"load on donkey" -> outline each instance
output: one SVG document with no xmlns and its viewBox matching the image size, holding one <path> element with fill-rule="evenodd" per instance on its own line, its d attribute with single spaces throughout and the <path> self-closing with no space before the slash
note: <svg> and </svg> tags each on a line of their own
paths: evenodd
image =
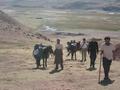
<svg viewBox="0 0 120 90">
<path fill-rule="evenodd" d="M 53 54 L 53 51 L 52 46 L 46 46 L 41 44 L 37 44 L 34 46 L 33 55 L 36 61 L 36 68 L 38 69 L 40 65 L 41 67 L 40 61 L 43 60 L 43 67 L 44 69 L 47 68 L 47 59 L 49 58 L 50 54 Z"/>
</svg>

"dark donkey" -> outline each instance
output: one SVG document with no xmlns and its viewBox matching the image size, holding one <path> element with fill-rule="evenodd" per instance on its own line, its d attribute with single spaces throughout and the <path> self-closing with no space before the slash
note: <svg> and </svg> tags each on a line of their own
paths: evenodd
<svg viewBox="0 0 120 90">
<path fill-rule="evenodd" d="M 52 46 L 48 46 L 36 44 L 34 47 L 33 54 L 34 57 L 36 61 L 36 65 L 38 69 L 40 65 L 41 66 L 40 62 L 42 58 L 43 62 L 43 67 L 44 69 L 47 68 L 47 59 L 48 59 L 50 54 L 53 54 L 53 51 Z"/>
<path fill-rule="evenodd" d="M 77 42 L 73 41 L 71 42 L 67 42 L 67 47 L 68 55 L 67 55 L 68 57 L 71 53 L 71 60 L 73 60 L 73 56 L 75 56 L 75 61 L 77 59 L 76 56 L 76 52 L 80 50 L 80 42 Z"/>
</svg>

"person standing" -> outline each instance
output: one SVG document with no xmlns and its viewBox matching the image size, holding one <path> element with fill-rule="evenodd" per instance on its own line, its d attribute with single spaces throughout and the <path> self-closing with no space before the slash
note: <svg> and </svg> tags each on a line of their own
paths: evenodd
<svg viewBox="0 0 120 90">
<path fill-rule="evenodd" d="M 90 56 L 90 68 L 95 68 L 95 63 L 97 55 L 99 50 L 98 49 L 98 44 L 95 40 L 94 38 L 89 42 L 88 49 L 88 53 Z"/>
<path fill-rule="evenodd" d="M 88 48 L 88 44 L 85 38 L 83 38 L 83 40 L 80 44 L 81 51 L 82 55 L 82 59 L 81 62 L 85 62 L 86 60 L 86 56 Z"/>
<path fill-rule="evenodd" d="M 55 49 L 54 53 L 55 57 L 55 62 L 54 62 L 56 65 L 55 70 L 59 70 L 58 69 L 59 64 L 61 66 L 61 70 L 63 70 L 63 46 L 60 42 L 60 39 L 57 39 L 57 44 L 55 45 Z"/>
<path fill-rule="evenodd" d="M 103 61 L 104 75 L 104 80 L 107 81 L 111 81 L 109 77 L 109 73 L 111 64 L 113 59 L 115 59 L 114 53 L 115 51 L 115 47 L 114 46 L 110 41 L 110 37 L 106 37 L 104 38 L 105 42 L 101 47 L 101 51 L 100 55 L 103 56 Z"/>
</svg>

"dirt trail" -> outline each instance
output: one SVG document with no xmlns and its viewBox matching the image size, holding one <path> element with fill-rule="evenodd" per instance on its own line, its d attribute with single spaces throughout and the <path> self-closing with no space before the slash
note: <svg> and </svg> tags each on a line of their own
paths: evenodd
<svg viewBox="0 0 120 90">
<path fill-rule="evenodd" d="M 81 57 L 81 53 L 79 52 L 77 52 L 77 61 L 74 61 L 70 60 L 70 57 L 66 57 L 67 53 L 66 48 L 66 41 L 75 39 L 74 40 L 78 41 L 82 40 L 83 37 L 87 37 L 85 38 L 90 39 L 91 34 L 89 34 L 85 36 L 66 36 L 62 35 L 58 37 L 56 36 L 48 36 L 55 42 L 48 42 L 50 43 L 40 40 L 38 43 L 44 42 L 42 43 L 51 44 L 53 47 L 55 44 L 56 38 L 61 38 L 61 43 L 63 43 L 64 47 L 64 70 L 52 74 L 50 73 L 54 68 L 55 67 L 53 63 L 54 63 L 54 57 L 51 57 L 48 61 L 48 66 L 47 70 L 43 70 L 39 69 L 38 70 L 34 69 L 35 67 L 35 61 L 32 55 L 32 45 L 37 42 L 32 42 L 32 40 L 27 44 L 23 45 L 24 48 L 20 47 L 15 48 L 16 45 L 13 46 L 15 47 L 9 47 L 9 42 L 7 45 L 8 48 L 4 48 L 6 47 L 0 49 L 0 90 L 120 90 L 120 69 L 119 71 L 120 66 L 118 61 L 114 61 L 111 68 L 110 76 L 112 80 L 116 80 L 115 81 L 114 83 L 107 86 L 105 86 L 98 84 L 98 78 L 99 58 L 99 54 L 96 62 L 96 70 L 91 71 L 87 70 L 89 67 L 90 59 L 89 61 L 89 56 L 87 56 L 87 62 L 84 63 L 84 64 L 80 62 Z M 118 37 L 116 38 L 112 38 L 114 43 L 118 43 L 119 42 L 119 38 Z M 102 78 L 100 79 L 103 79 L 103 68 L 102 71 Z M 100 37 L 103 38 L 103 36 Z M 2 46 L 2 41 L 1 44 Z"/>
<path fill-rule="evenodd" d="M 99 56 L 98 56 L 96 64 L 96 70 L 91 71 L 87 70 L 89 67 L 89 57 L 87 57 L 87 62 L 83 64 L 83 63 L 80 62 L 81 56 L 81 55 L 78 51 L 77 56 L 78 61 L 74 61 L 70 60 L 70 57 L 66 57 L 67 53 L 65 49 L 64 50 L 64 70 L 62 71 L 51 74 L 50 72 L 54 69 L 54 63 L 53 65 L 54 59 L 54 57 L 51 57 L 48 62 L 48 68 L 47 70 L 43 70 L 39 69 L 39 70 L 34 69 L 35 65 L 35 62 L 33 57 L 32 56 L 32 48 L 28 49 L 13 49 L 9 50 L 1 49 L 0 52 L 0 90 L 120 90 L 120 69 L 119 71 L 120 66 L 118 61 L 114 61 L 111 68 L 110 76 L 112 80 L 116 80 L 115 81 L 114 83 L 107 86 L 103 86 L 97 83 L 98 81 L 98 74 L 99 60 Z M 65 43 L 66 40 L 61 41 L 65 44 L 66 42 Z M 102 76 L 101 80 L 103 77 L 103 69 L 102 72 Z"/>
</svg>

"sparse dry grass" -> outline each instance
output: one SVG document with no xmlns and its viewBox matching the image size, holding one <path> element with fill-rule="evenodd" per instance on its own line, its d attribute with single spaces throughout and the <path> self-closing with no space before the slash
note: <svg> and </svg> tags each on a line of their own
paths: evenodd
<svg viewBox="0 0 120 90">
<path fill-rule="evenodd" d="M 31 48 L 14 48 L 0 49 L 0 90 L 43 90 L 118 90 L 120 89 L 119 84 L 120 86 L 120 79 L 119 81 L 120 75 L 120 71 L 118 68 L 120 67 L 118 62 L 113 62 L 111 69 L 110 75 L 111 79 L 115 80 L 115 82 L 113 84 L 106 86 L 99 85 L 97 82 L 98 82 L 98 75 L 99 59 L 99 55 L 97 59 L 96 66 L 97 70 L 93 71 L 89 71 L 85 69 L 89 68 L 89 57 L 87 57 L 87 61 L 84 65 L 80 62 L 81 56 L 79 52 L 77 54 L 78 61 L 74 61 L 68 60 L 71 58 L 66 56 L 67 53 L 65 47 L 64 50 L 64 70 L 60 72 L 52 74 L 50 74 L 51 70 L 55 69 L 54 68 L 54 63 L 53 65 L 54 59 L 54 57 L 51 57 L 48 61 L 48 66 L 47 70 L 35 70 L 35 62 L 33 57 L 32 56 L 32 46 L 33 42 L 30 44 Z M 70 37 L 67 37 L 62 40 L 62 42 L 65 46 L 66 44 L 66 40 L 69 40 L 70 38 Z M 83 39 L 79 37 L 74 37 L 75 38 L 79 40 L 79 39 Z M 102 79 L 103 77 L 103 69 L 102 71 Z M 53 47 L 54 45 L 56 43 L 53 43 Z M 73 37 L 72 36 L 71 38 L 73 39 Z"/>
<path fill-rule="evenodd" d="M 118 61 L 114 61 L 112 65 L 110 75 L 111 79 L 115 80 L 116 81 L 112 84 L 107 86 L 103 86 L 98 84 L 98 78 L 99 58 L 99 54 L 96 63 L 96 68 L 98 68 L 94 71 L 91 71 L 85 70 L 89 68 L 89 62 L 90 64 L 89 56 L 87 56 L 87 62 L 83 64 L 83 63 L 80 62 L 81 56 L 80 52 L 77 53 L 77 61 L 72 61 L 71 62 L 70 57 L 66 57 L 67 54 L 65 46 L 67 41 L 72 40 L 74 39 L 78 41 L 82 40 L 83 37 L 86 37 L 87 39 L 91 38 L 91 34 L 84 36 L 78 36 L 70 37 L 72 36 L 65 37 L 67 36 L 60 36 L 61 40 L 64 45 L 64 70 L 53 74 L 50 74 L 51 70 L 53 70 L 55 66 L 54 65 L 54 56 L 49 58 L 48 62 L 48 66 L 47 70 L 43 70 L 39 69 L 38 70 L 34 69 L 35 67 L 35 61 L 32 55 L 32 52 L 34 44 L 38 43 L 42 43 L 47 45 L 49 44 L 53 46 L 54 49 L 55 43 L 55 42 L 51 43 L 43 40 L 43 39 L 38 40 L 32 39 L 28 41 L 23 40 L 19 42 L 18 38 L 22 39 L 20 38 L 22 37 L 16 37 L 16 40 L 14 40 L 15 36 L 11 39 L 9 39 L 10 36 L 4 40 L 0 39 L 0 90 L 120 90 L 120 69 L 119 71 L 120 66 Z M 90 16 L 91 17 L 86 16 L 82 15 L 82 17 L 77 14 L 78 15 L 67 14 L 62 12 L 62 14 L 58 12 L 59 13 L 53 14 L 56 12 L 44 12 L 43 11 L 42 16 L 46 15 L 45 18 L 49 14 L 57 17 L 57 22 L 59 22 L 55 24 L 55 27 L 62 28 L 64 29 L 62 30 L 80 30 L 77 28 L 82 28 L 85 24 L 86 28 L 92 28 L 96 26 L 96 28 L 102 27 L 102 29 L 107 27 L 107 29 L 113 29 L 114 27 L 115 26 L 115 30 L 120 27 L 119 26 L 119 17 L 117 16 L 110 16 L 110 20 L 111 19 L 115 20 L 113 21 L 112 25 L 110 22 L 106 23 L 106 22 L 102 23 L 102 20 L 95 20 L 98 18 L 109 17 L 106 15 L 97 15 L 93 16 L 93 14 L 88 16 Z M 96 35 L 99 33 L 95 32 L 93 34 L 92 32 L 92 37 L 99 37 L 103 39 L 104 35 Z M 51 35 L 47 37 L 51 38 L 54 41 L 56 41 L 57 36 L 56 36 Z M 119 43 L 119 39 L 117 36 L 115 39 L 115 43 Z M 54 26 L 54 23 L 46 23 L 45 21 L 46 24 L 51 25 L 51 24 Z M 103 68 L 102 70 L 102 79 L 103 77 Z M 117 23 L 118 24 L 114 25 L 113 23 Z M 92 15 L 94 19 L 91 19 Z M 30 26 L 34 24 L 30 24 L 29 24 Z M 28 21 L 25 18 L 26 22 Z M 119 33 L 116 34 L 119 36 Z M 111 36 L 114 34 L 110 34 Z M 36 23 L 35 25 L 36 28 Z M 83 26 L 78 26 L 81 25 Z M 106 34 L 107 35 L 110 33 Z"/>
</svg>

